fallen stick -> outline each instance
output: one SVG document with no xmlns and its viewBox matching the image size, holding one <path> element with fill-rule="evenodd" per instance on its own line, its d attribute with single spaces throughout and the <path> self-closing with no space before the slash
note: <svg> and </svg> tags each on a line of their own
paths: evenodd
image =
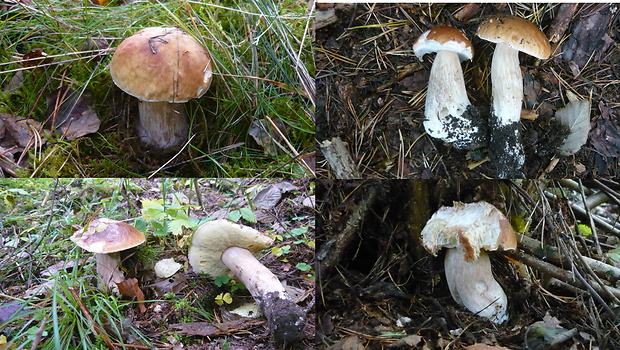
<svg viewBox="0 0 620 350">
<path fill-rule="evenodd" d="M 565 270 L 550 263 L 537 258 L 520 250 L 515 251 L 507 251 L 503 252 L 504 255 L 521 262 L 544 274 L 548 275 L 568 284 L 581 290 L 587 289 L 573 272 Z M 620 290 L 606 285 L 604 289 L 599 285 L 590 283 L 590 281 L 585 280 L 592 289 L 594 291 L 607 300 L 612 300 L 620 297 Z"/>
<path fill-rule="evenodd" d="M 521 248 L 525 251 L 539 258 L 547 260 L 558 265 L 565 265 L 569 262 L 564 255 L 560 253 L 556 247 L 548 245 L 544 245 L 539 241 L 519 233 L 516 233 L 520 249 Z M 620 269 L 600 261 L 584 256 L 583 259 L 594 272 L 601 277 L 608 279 L 613 283 L 620 280 Z"/>
<path fill-rule="evenodd" d="M 344 144 L 340 138 L 335 137 L 330 140 L 324 140 L 320 145 L 321 150 L 327 162 L 334 173 L 336 179 L 358 179 L 362 177 Z"/>
</svg>

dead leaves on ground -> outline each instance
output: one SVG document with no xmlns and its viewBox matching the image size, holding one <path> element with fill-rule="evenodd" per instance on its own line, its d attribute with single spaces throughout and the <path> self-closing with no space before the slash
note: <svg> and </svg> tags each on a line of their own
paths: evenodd
<svg viewBox="0 0 620 350">
<path fill-rule="evenodd" d="M 100 126 L 100 122 L 96 114 L 89 106 L 91 102 L 88 94 L 75 92 L 69 87 L 64 86 L 52 91 L 47 97 L 47 118 L 45 125 L 34 118 L 27 118 L 5 113 L 0 114 L 0 168 L 13 176 L 17 175 L 18 169 L 28 169 L 28 151 L 33 148 L 37 151 L 44 145 L 51 134 L 50 130 L 54 130 L 63 138 L 69 140 L 81 137 L 87 134 L 96 132 Z"/>
</svg>

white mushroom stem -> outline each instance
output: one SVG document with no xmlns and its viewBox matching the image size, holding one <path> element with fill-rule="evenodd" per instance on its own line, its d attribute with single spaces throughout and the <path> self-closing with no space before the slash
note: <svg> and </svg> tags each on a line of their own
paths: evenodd
<svg viewBox="0 0 620 350">
<path fill-rule="evenodd" d="M 290 297 L 276 276 L 256 259 L 252 253 L 246 249 L 237 247 L 230 247 L 222 253 L 221 260 L 246 287 L 257 302 L 267 319 L 269 327 L 273 334 L 276 342 L 286 344 L 303 338 L 306 324 L 306 314 Z"/>
<path fill-rule="evenodd" d="M 114 253 L 102 254 L 95 254 L 97 263 L 97 275 L 101 278 L 103 285 L 103 289 L 106 290 L 111 291 L 116 294 L 119 294 L 119 290 L 117 284 L 125 280 L 124 274 L 117 264 L 120 259 L 120 255 L 119 251 Z"/>
<path fill-rule="evenodd" d="M 449 134 L 449 125 L 452 119 L 457 119 L 464 123 L 469 124 L 469 121 L 461 117 L 463 115 L 470 103 L 466 92 L 464 78 L 458 53 L 446 50 L 443 50 L 438 52 L 431 68 L 425 105 L 425 116 L 427 120 L 423 123 L 428 134 L 433 137 L 441 139 L 447 142 L 451 142 L 455 141 L 454 137 Z"/>
<path fill-rule="evenodd" d="M 522 107 L 523 93 L 523 80 L 518 55 L 519 51 L 515 50 L 504 44 L 497 44 L 492 60 L 491 70 L 492 92 L 493 100 L 492 104 L 494 114 L 497 116 L 499 125 L 508 125 L 519 121 Z"/>
<path fill-rule="evenodd" d="M 499 284 L 493 277 L 489 256 L 486 252 L 481 250 L 479 256 L 476 260 L 470 261 L 465 260 L 465 253 L 462 249 L 456 248 L 452 248 L 447 250 L 445 258 L 445 272 L 447 281 L 451 294 L 456 302 L 465 307 L 472 312 L 487 318 L 496 323 L 502 323 L 508 319 L 507 308 L 507 296 Z"/>
<path fill-rule="evenodd" d="M 503 44 L 497 44 L 492 61 L 491 70 L 492 92 L 493 99 L 492 106 L 492 112 L 489 120 L 490 134 L 490 158 L 497 170 L 499 178 L 505 178 L 522 177 L 521 169 L 525 159 L 520 133 L 520 119 L 523 96 L 523 80 L 518 57 L 518 51 Z"/>
<path fill-rule="evenodd" d="M 139 101 L 139 118 L 138 133 L 143 143 L 159 149 L 165 149 L 179 146 L 184 143 L 187 139 L 189 128 L 188 120 L 185 111 L 184 103 L 153 102 Z"/>
</svg>

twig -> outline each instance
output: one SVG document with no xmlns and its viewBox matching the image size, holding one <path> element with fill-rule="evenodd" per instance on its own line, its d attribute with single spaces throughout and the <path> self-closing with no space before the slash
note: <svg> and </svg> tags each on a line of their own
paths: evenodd
<svg viewBox="0 0 620 350">
<path fill-rule="evenodd" d="M 541 259 L 544 259 L 561 266 L 567 264 L 566 256 L 560 253 L 556 247 L 545 245 L 541 242 L 537 240 L 521 234 L 517 232 L 517 237 L 520 248 L 533 255 Z M 605 263 L 588 257 L 583 257 L 585 263 L 592 268 L 592 270 L 602 277 L 608 278 L 613 282 L 620 281 L 620 270 L 614 266 Z"/>
<path fill-rule="evenodd" d="M 85 306 L 82 302 L 74 287 L 68 287 L 69 292 L 70 291 L 74 298 L 78 303 L 83 313 L 90 325 L 92 331 L 95 335 L 99 335 L 109 348 L 113 350 L 116 350 L 116 348 L 111 341 L 105 330 L 94 322 L 91 316 Z"/>
<path fill-rule="evenodd" d="M 326 140 L 321 143 L 320 147 L 326 160 L 330 166 L 335 175 L 335 178 L 342 179 L 358 179 L 362 177 L 344 144 L 340 138 L 335 137 L 330 140 Z"/>
<path fill-rule="evenodd" d="M 582 290 L 584 289 L 582 284 L 576 280 L 576 276 L 572 272 L 560 268 L 550 263 L 541 260 L 522 251 L 505 251 L 503 254 L 515 260 L 520 261 L 542 273 L 547 274 L 559 280 Z M 598 286 L 593 284 L 592 288 L 596 293 L 605 295 L 609 299 L 613 299 L 613 297 L 620 297 L 620 290 L 613 287 L 606 287 L 607 292 Z"/>
<path fill-rule="evenodd" d="M 45 315 L 43 319 L 39 328 L 36 333 L 32 343 L 31 350 L 36 350 L 36 349 L 40 343 L 43 333 L 45 329 L 45 325 L 47 320 L 48 315 Z"/>
</svg>

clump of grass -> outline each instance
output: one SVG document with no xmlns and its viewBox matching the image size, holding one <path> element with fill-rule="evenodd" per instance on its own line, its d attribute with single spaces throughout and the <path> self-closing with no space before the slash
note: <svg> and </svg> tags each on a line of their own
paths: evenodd
<svg viewBox="0 0 620 350">
<path fill-rule="evenodd" d="M 47 120 L 45 96 L 60 86 L 69 86 L 80 94 L 92 94 L 93 107 L 102 122 L 98 133 L 75 140 L 64 140 L 58 135 L 43 135 L 48 143 L 38 149 L 29 148 L 30 168 L 18 172 L 22 176 L 103 177 L 118 176 L 159 176 L 242 177 L 265 176 L 296 177 L 309 176 L 311 172 L 298 156 L 312 151 L 314 146 L 314 72 L 310 33 L 310 12 L 305 3 L 290 1 L 252 1 L 230 0 L 212 4 L 194 0 L 139 1 L 99 6 L 86 3 L 78 7 L 75 2 L 44 0 L 15 6 L 7 13 L 0 30 L 0 83 L 4 89 L 0 96 L 0 112 L 43 121 Z M 133 131 L 138 102 L 114 86 L 107 67 L 115 47 L 125 38 L 148 26 L 169 26 L 184 29 L 210 51 L 213 60 L 214 80 L 211 88 L 204 97 L 187 104 L 192 131 L 189 144 L 179 152 L 165 155 L 143 149 Z M 261 120 L 270 126 L 269 119 L 279 126 L 281 133 L 271 128 L 269 142 L 276 142 L 274 147 L 259 144 L 248 134 L 253 122 Z M 23 55 L 40 49 L 53 60 L 36 68 L 22 66 Z M 23 78 L 21 83 L 15 79 L 17 73 Z"/>
</svg>

